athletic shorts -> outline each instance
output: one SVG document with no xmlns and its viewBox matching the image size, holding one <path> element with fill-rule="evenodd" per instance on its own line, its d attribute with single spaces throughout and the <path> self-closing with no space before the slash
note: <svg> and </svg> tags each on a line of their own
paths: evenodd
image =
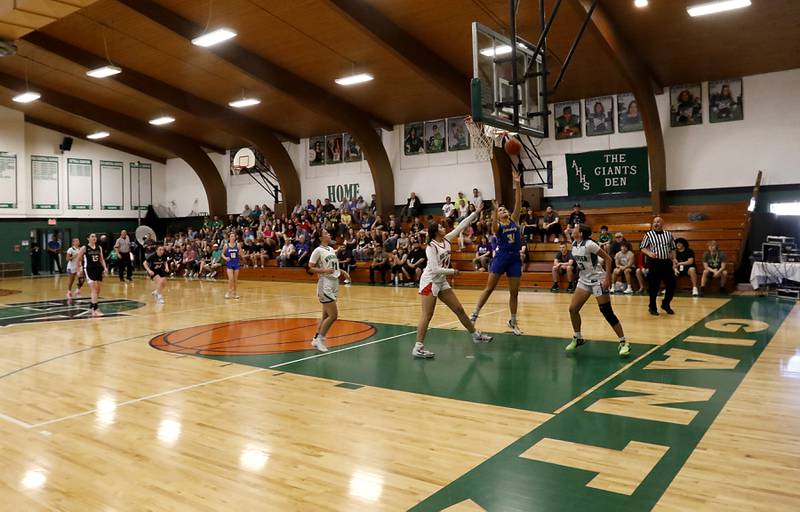
<svg viewBox="0 0 800 512">
<path fill-rule="evenodd" d="M 159 270 L 154 270 L 154 275 L 149 277 L 152 281 L 155 277 L 159 277 L 166 278 L 167 276 L 166 272 L 162 269 L 157 269 Z"/>
<path fill-rule="evenodd" d="M 71 262 L 68 262 L 66 268 L 66 273 L 69 274 L 76 274 L 77 272 L 76 266 Z"/>
<path fill-rule="evenodd" d="M 230 261 L 226 263 L 226 268 L 228 269 L 235 270 L 239 270 L 240 268 L 239 260 L 238 259 L 234 262 Z"/>
<path fill-rule="evenodd" d="M 683 270 L 679 270 L 678 275 L 679 276 L 688 276 L 689 274 L 689 268 L 692 267 L 688 265 L 684 265 L 683 268 Z M 680 269 L 680 265 L 678 268 Z"/>
<path fill-rule="evenodd" d="M 317 286 L 317 295 L 320 302 L 324 304 L 327 303 L 335 302 L 337 299 L 339 284 L 338 279 L 335 281 L 331 279 L 319 279 Z"/>
<path fill-rule="evenodd" d="M 498 253 L 492 261 L 490 265 L 490 272 L 497 274 L 505 274 L 510 278 L 521 277 L 522 271 L 522 264 L 519 254 L 514 253 L 510 254 L 506 254 Z"/>
<path fill-rule="evenodd" d="M 602 281 L 590 281 L 579 278 L 577 288 L 585 290 L 589 292 L 593 295 L 597 297 L 609 294 L 608 290 L 604 289 Z"/>
<path fill-rule="evenodd" d="M 84 271 L 88 282 L 103 282 L 103 267 L 92 267 L 90 268 L 85 268 Z"/>
<path fill-rule="evenodd" d="M 441 291 L 451 289 L 450 284 L 446 280 L 442 281 L 435 282 L 425 277 L 424 273 L 420 281 L 419 290 L 419 294 L 425 296 L 434 295 L 432 296 L 437 297 Z"/>
</svg>

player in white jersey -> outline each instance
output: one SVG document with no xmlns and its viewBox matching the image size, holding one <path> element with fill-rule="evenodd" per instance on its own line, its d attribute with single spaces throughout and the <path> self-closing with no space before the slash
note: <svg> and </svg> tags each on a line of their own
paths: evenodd
<svg viewBox="0 0 800 512">
<path fill-rule="evenodd" d="M 322 229 L 319 240 L 320 245 L 314 249 L 309 259 L 309 270 L 318 275 L 317 294 L 319 300 L 322 304 L 322 315 L 315 335 L 311 342 L 312 347 L 321 352 L 327 352 L 326 339 L 326 334 L 338 317 L 338 309 L 336 304 L 339 279 L 341 275 L 347 283 L 350 279 L 348 273 L 344 270 L 339 269 L 339 264 L 336 252 L 329 246 L 332 238 L 328 230 Z"/>
<path fill-rule="evenodd" d="M 66 270 L 68 277 L 68 284 L 67 299 L 78 298 L 80 297 L 80 289 L 84 283 L 84 279 L 82 270 L 81 261 L 78 256 L 80 252 L 80 240 L 77 238 L 73 238 L 71 247 L 66 252 L 67 265 Z M 75 283 L 77 279 L 77 289 L 73 295 L 72 290 Z"/>
<path fill-rule="evenodd" d="M 419 293 L 422 299 L 422 313 L 418 323 L 416 335 L 416 342 L 412 350 L 412 356 L 418 358 L 434 358 L 434 353 L 425 349 L 423 342 L 436 306 L 437 298 L 442 300 L 456 315 L 466 329 L 470 332 L 475 343 L 489 343 L 493 338 L 476 330 L 473 323 L 466 314 L 461 304 L 447 281 L 447 276 L 458 275 L 458 270 L 450 268 L 451 241 L 457 238 L 464 229 L 476 220 L 483 207 L 482 202 L 474 212 L 461 221 L 456 229 L 448 233 L 443 225 L 435 222 L 431 223 L 428 230 L 428 237 L 430 241 L 426 249 L 427 263 L 420 279 Z"/>
<path fill-rule="evenodd" d="M 619 354 L 624 357 L 630 355 L 630 347 L 625 337 L 621 323 L 613 312 L 608 291 L 611 284 L 612 258 L 591 239 L 592 232 L 590 227 L 584 224 L 578 224 L 573 231 L 572 255 L 579 272 L 578 282 L 569 308 L 569 312 L 574 331 L 573 339 L 565 349 L 570 353 L 586 342 L 581 333 L 581 321 L 580 310 L 592 294 L 595 296 L 601 312 L 619 338 Z M 598 263 L 601 257 L 605 268 Z"/>
</svg>

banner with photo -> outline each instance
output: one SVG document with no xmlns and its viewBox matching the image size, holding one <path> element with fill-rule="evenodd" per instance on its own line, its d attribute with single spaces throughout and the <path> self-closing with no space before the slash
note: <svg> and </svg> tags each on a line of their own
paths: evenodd
<svg viewBox="0 0 800 512">
<path fill-rule="evenodd" d="M 737 79 L 710 81 L 708 84 L 709 106 L 709 119 L 711 123 L 714 123 L 743 120 L 743 91 L 742 78 Z"/>
<path fill-rule="evenodd" d="M 445 119 L 439 119 L 424 122 L 424 130 L 425 152 L 428 153 L 435 153 L 444 152 L 446 149 L 446 123 Z"/>
<path fill-rule="evenodd" d="M 448 145 L 448 151 L 454 151 L 469 150 L 471 147 L 471 139 L 465 123 L 466 117 L 464 116 L 447 119 L 448 133 L 447 137 Z"/>
<path fill-rule="evenodd" d="M 325 162 L 325 136 L 315 136 L 309 138 L 308 160 L 309 166 L 314 166 L 323 165 Z"/>
<path fill-rule="evenodd" d="M 603 96 L 599 97 L 589 98 L 584 101 L 585 108 L 586 130 L 586 136 L 610 135 L 614 133 L 614 101 L 612 96 Z"/>
<path fill-rule="evenodd" d="M 582 137 L 580 101 L 567 102 L 557 103 L 554 106 L 554 122 L 556 135 L 555 136 L 556 140 L 560 140 L 567 139 Z"/>
<path fill-rule="evenodd" d="M 99 162 L 100 184 L 100 202 L 102 210 L 122 210 L 124 207 L 124 164 L 120 161 L 110 161 L 102 160 Z"/>
<path fill-rule="evenodd" d="M 421 122 L 415 122 L 404 125 L 404 155 L 413 155 L 422 154 L 424 151 L 424 143 L 423 138 L 424 124 Z"/>
<path fill-rule="evenodd" d="M 58 209 L 60 205 L 59 157 L 31 155 L 31 162 L 32 209 Z"/>
<path fill-rule="evenodd" d="M 573 196 L 579 196 L 618 193 L 645 193 L 649 191 L 649 169 L 647 147 L 618 149 L 595 151 L 565 155 L 568 180 L 568 195 Z"/>
<path fill-rule="evenodd" d="M 618 129 L 619 133 L 625 133 L 630 132 L 643 131 L 643 125 L 637 102 L 633 93 L 624 93 L 617 95 Z"/>
<path fill-rule="evenodd" d="M 342 141 L 342 134 L 325 135 L 325 164 L 337 164 L 342 162 L 342 150 L 343 146 Z"/>
<path fill-rule="evenodd" d="M 131 208 L 135 210 L 146 210 L 152 203 L 152 166 L 148 163 L 130 163 L 130 168 Z"/>
<path fill-rule="evenodd" d="M 344 162 L 358 162 L 362 160 L 363 156 L 361 148 L 356 139 L 352 134 L 348 133 L 343 133 L 344 157 Z"/>
<path fill-rule="evenodd" d="M 670 87 L 670 123 L 672 127 L 702 124 L 702 104 L 701 83 L 694 84 L 685 84 Z"/>
<path fill-rule="evenodd" d="M 2 152 L 0 155 L 0 208 L 17 208 L 17 159 L 16 154 Z"/>
<path fill-rule="evenodd" d="M 93 208 L 93 183 L 92 160 L 85 159 L 67 158 L 67 205 L 69 209 L 89 210 Z"/>
</svg>

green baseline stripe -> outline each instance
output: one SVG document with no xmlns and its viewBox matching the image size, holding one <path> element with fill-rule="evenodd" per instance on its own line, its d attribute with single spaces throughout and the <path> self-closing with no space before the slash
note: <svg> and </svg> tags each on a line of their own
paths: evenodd
<svg viewBox="0 0 800 512">
<path fill-rule="evenodd" d="M 736 297 L 593 392 L 416 506 L 411 511 L 438 511 L 470 499 L 487 510 L 573 511 L 578 510 L 636 512 L 652 509 L 675 477 L 715 419 L 790 312 L 795 303 L 771 298 Z M 548 438 L 618 450 L 635 441 L 665 446 L 670 448 L 631 496 L 585 487 L 596 473 L 524 458 L 520 455 L 544 438 Z M 627 379 L 715 389 L 714 395 L 706 402 L 672 405 L 677 408 L 699 411 L 689 426 L 590 412 L 585 409 L 601 398 L 633 395 L 614 390 Z M 651 362 L 664 359 L 667 351 L 676 347 L 702 353 L 738 359 L 739 363 L 733 370 L 644 370 Z M 725 333 L 707 329 L 704 324 L 712 319 L 758 319 L 769 324 L 769 329 L 752 333 Z M 753 346 L 737 346 L 684 342 L 689 335 L 751 338 L 756 341 Z"/>
</svg>

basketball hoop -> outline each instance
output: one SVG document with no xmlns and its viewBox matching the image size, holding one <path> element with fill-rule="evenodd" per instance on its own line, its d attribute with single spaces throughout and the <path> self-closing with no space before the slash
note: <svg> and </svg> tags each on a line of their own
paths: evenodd
<svg viewBox="0 0 800 512">
<path fill-rule="evenodd" d="M 481 161 L 490 161 L 493 156 L 493 148 L 507 132 L 491 126 L 473 120 L 472 116 L 467 116 L 465 120 L 465 124 L 471 136 L 472 148 L 475 159 Z"/>
<path fill-rule="evenodd" d="M 235 165 L 231 166 L 231 168 L 233 175 L 240 175 L 241 171 L 243 168 L 242 166 Z"/>
</svg>

